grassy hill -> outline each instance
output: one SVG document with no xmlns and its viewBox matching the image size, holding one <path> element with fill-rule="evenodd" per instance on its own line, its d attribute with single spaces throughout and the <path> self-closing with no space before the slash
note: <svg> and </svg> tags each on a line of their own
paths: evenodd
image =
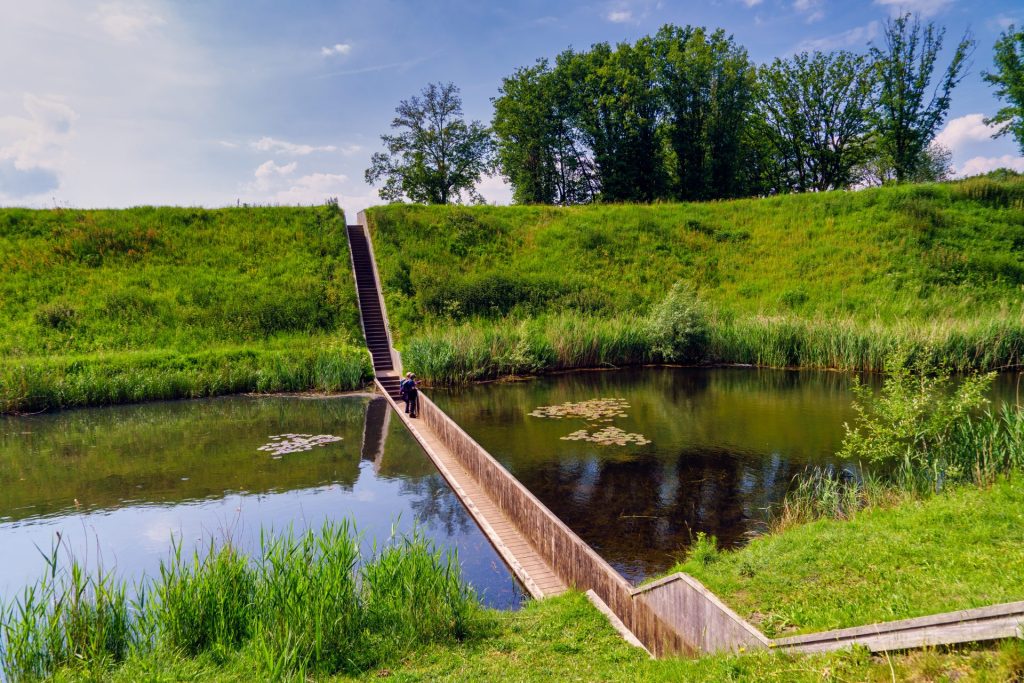
<svg viewBox="0 0 1024 683">
<path fill-rule="evenodd" d="M 0 209 L 0 412 L 249 391 L 356 388 L 369 377 L 369 365 L 362 344 L 342 212 L 335 206 L 304 208 L 245 207 L 216 210 L 142 207 L 122 211 Z"/>
<path fill-rule="evenodd" d="M 390 316 L 408 364 L 434 379 L 455 381 L 552 368 L 657 361 L 645 336 L 645 318 L 677 281 L 694 288 L 706 311 L 709 335 L 702 358 L 706 361 L 768 365 L 879 369 L 896 346 L 927 354 L 955 369 L 989 368 L 1018 363 L 1024 342 L 1024 176 L 1009 177 L 708 203 L 573 207 L 434 207 L 394 205 L 368 211 Z"/>
</svg>

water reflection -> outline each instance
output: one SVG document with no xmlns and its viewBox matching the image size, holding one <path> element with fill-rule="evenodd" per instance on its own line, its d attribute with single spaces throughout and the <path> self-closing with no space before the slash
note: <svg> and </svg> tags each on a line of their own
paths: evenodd
<svg viewBox="0 0 1024 683">
<path fill-rule="evenodd" d="M 856 471 L 858 466 L 835 458 L 842 441 L 843 423 L 853 419 L 849 375 L 832 372 L 805 372 L 734 368 L 693 369 L 650 368 L 615 371 L 571 373 L 517 383 L 484 385 L 431 393 L 434 399 L 564 521 L 629 579 L 638 581 L 668 569 L 700 531 L 715 535 L 725 547 L 742 543 L 749 534 L 763 528 L 767 508 L 781 500 L 795 475 L 810 464 Z M 536 408 L 607 397 L 623 398 L 629 403 L 628 418 L 615 418 L 616 427 L 645 435 L 651 444 L 621 446 L 562 440 L 562 436 L 585 425 L 580 421 L 547 419 L 530 415 Z M 1013 380 L 1000 377 L 994 396 L 1012 398 Z"/>
<path fill-rule="evenodd" d="M 399 420 L 392 420 L 386 401 L 366 395 L 328 399 L 238 397 L 70 411 L 47 415 L 0 418 L 0 544 L 6 559 L 0 566 L 0 597 L 8 597 L 39 574 L 43 566 L 37 548 L 48 550 L 59 532 L 77 555 L 95 566 L 98 561 L 128 578 L 155 573 L 160 559 L 166 557 L 172 533 L 190 547 L 203 539 L 227 537 L 246 550 L 257 548 L 260 528 L 318 528 L 325 519 L 353 518 L 367 548 L 388 538 L 392 531 L 409 532 L 415 523 L 440 547 L 458 550 L 465 578 L 484 593 L 486 603 L 500 607 L 517 606 L 523 594 L 470 516 Z M 342 439 L 308 451 L 285 454 L 278 460 L 256 449 L 270 436 L 287 433 L 332 434 Z"/>
</svg>

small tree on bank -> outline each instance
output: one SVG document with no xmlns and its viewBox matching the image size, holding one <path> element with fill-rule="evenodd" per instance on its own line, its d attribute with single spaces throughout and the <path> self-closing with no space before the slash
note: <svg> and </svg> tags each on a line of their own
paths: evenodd
<svg viewBox="0 0 1024 683">
<path fill-rule="evenodd" d="M 458 88 L 452 83 L 431 83 L 421 91 L 421 95 L 400 102 L 390 127 L 398 133 L 380 136 L 387 151 L 375 153 L 365 174 L 366 182 L 372 186 L 383 185 L 379 191 L 381 198 L 390 201 L 406 200 L 431 204 L 460 203 L 464 192 L 472 201 L 483 201 L 476 188 L 483 175 L 493 169 L 491 131 L 478 121 L 466 122 L 462 115 L 462 104 Z"/>
</svg>

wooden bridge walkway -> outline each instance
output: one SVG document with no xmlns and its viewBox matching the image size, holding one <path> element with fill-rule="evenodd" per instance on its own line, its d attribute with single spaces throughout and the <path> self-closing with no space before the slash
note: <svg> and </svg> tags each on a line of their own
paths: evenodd
<svg viewBox="0 0 1024 683">
<path fill-rule="evenodd" d="M 539 599 L 567 591 L 567 587 L 503 512 L 458 461 L 426 421 L 411 418 L 404 413 L 404 405 L 399 404 L 399 360 L 392 351 L 385 311 L 378 287 L 375 266 L 367 234 L 360 225 L 347 227 L 360 307 L 363 330 L 372 358 L 378 386 L 465 506 L 505 562 L 532 597 Z"/>
</svg>

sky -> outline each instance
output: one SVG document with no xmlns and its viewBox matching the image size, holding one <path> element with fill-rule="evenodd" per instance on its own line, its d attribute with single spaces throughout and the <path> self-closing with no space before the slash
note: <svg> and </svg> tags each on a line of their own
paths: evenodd
<svg viewBox="0 0 1024 683">
<path fill-rule="evenodd" d="M 1018 0 L 616 0 L 593 2 L 453 0 L 446 2 L 376 0 L 359 2 L 232 0 L 0 0 L 0 205 L 85 208 L 147 205 L 224 206 L 238 203 L 313 204 L 335 196 L 350 215 L 381 200 L 362 178 L 372 152 L 379 151 L 398 102 L 418 93 L 428 82 L 453 81 L 461 90 L 466 118 L 489 122 L 501 78 L 539 58 L 602 41 L 632 41 L 668 23 L 721 27 L 743 45 L 757 64 L 808 49 L 866 50 L 888 16 L 910 10 L 947 28 L 947 49 L 969 28 L 978 42 L 969 75 L 954 93 L 949 118 L 938 139 L 953 151 L 953 164 L 958 174 L 974 174 L 1005 165 L 1024 172 L 1024 159 L 1010 137 L 992 140 L 983 120 L 1000 106 L 981 74 L 992 67 L 992 43 L 1011 24 L 1024 25 L 1024 5 Z M 480 189 L 489 202 L 508 203 L 511 191 L 499 177 L 485 179 Z"/>
</svg>

